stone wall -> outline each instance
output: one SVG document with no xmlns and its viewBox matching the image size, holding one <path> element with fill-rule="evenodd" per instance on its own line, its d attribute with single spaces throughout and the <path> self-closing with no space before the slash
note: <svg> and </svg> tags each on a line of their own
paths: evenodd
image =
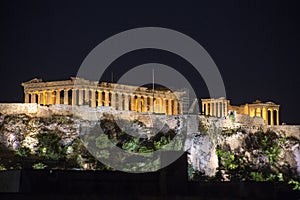
<svg viewBox="0 0 300 200">
<path fill-rule="evenodd" d="M 111 107 L 100 106 L 102 107 L 93 108 L 88 106 L 75 106 L 59 104 L 57 105 L 41 106 L 35 103 L 0 103 L 0 113 L 9 115 L 14 114 L 24 114 L 28 115 L 32 117 L 49 117 L 53 115 L 72 115 L 80 118 L 86 120 L 97 120 L 102 118 L 104 114 L 110 113 L 116 118 L 132 120 L 138 120 L 143 122 L 147 126 L 151 126 L 153 120 L 148 113 L 140 113 L 133 111 L 117 111 Z M 189 118 L 187 120 L 189 123 L 188 127 L 195 127 L 190 132 L 196 132 L 199 130 L 196 130 L 198 126 L 190 126 L 194 123 L 198 124 L 198 119 L 204 124 L 213 124 L 217 127 L 222 128 L 232 129 L 241 127 L 246 129 L 251 132 L 255 132 L 260 129 L 265 131 L 269 129 L 275 132 L 281 133 L 287 136 L 293 136 L 298 139 L 300 139 L 300 125 L 280 125 L 274 126 L 270 125 L 266 125 L 263 119 L 259 117 L 251 117 L 246 115 L 237 114 L 233 116 L 227 116 L 219 118 L 215 117 L 207 117 L 200 115 L 199 117 L 196 115 L 180 115 Z M 165 120 L 169 118 L 165 116 L 167 115 L 157 114 L 154 116 L 159 120 Z M 171 115 L 170 118 L 174 118 Z"/>
<path fill-rule="evenodd" d="M 19 114 L 36 115 L 34 114 L 38 113 L 39 106 L 38 105 L 34 103 L 30 104 L 16 103 L 0 103 L 0 113 L 3 114 Z"/>
<path fill-rule="evenodd" d="M 35 103 L 0 103 L 0 113 L 8 115 L 17 114 L 25 114 L 31 117 L 50 117 L 53 115 L 64 115 L 68 116 L 73 115 L 73 116 L 81 118 L 85 120 L 97 120 L 102 118 L 104 113 L 110 113 L 122 118 L 128 118 L 128 120 L 133 120 L 137 118 L 137 116 L 142 115 L 134 111 L 117 111 L 111 107 L 102 107 L 92 108 L 88 106 L 75 106 L 59 104 L 57 105 L 41 106 Z"/>
</svg>

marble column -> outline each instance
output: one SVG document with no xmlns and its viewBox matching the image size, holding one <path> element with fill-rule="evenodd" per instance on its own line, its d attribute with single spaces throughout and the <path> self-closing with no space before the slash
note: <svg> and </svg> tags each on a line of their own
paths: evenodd
<svg viewBox="0 0 300 200">
<path fill-rule="evenodd" d="M 48 105 L 52 104 L 52 91 L 47 91 L 47 103 Z"/>
<path fill-rule="evenodd" d="M 41 104 L 42 100 L 41 102 L 41 93 L 39 91 L 37 94 L 38 98 L 38 102 L 36 103 Z"/>
<path fill-rule="evenodd" d="M 78 105 L 82 105 L 83 103 L 83 91 L 84 90 L 80 89 L 77 91 L 79 92 L 78 97 Z"/>
<path fill-rule="evenodd" d="M 153 101 L 153 97 L 149 97 L 149 112 L 154 112 Z"/>
<path fill-rule="evenodd" d="M 266 108 L 262 108 L 262 117 L 264 120 L 266 125 L 268 122 L 267 112 Z"/>
<path fill-rule="evenodd" d="M 123 100 L 124 102 L 123 95 L 124 94 L 119 93 L 118 94 L 118 110 L 124 110 L 123 105 Z"/>
<path fill-rule="evenodd" d="M 137 95 L 136 105 L 137 109 L 137 112 L 141 112 L 141 96 L 139 95 Z"/>
<path fill-rule="evenodd" d="M 104 91 L 105 94 L 104 97 L 105 95 L 104 100 L 104 106 L 109 106 L 109 92 L 108 91 Z"/>
<path fill-rule="evenodd" d="M 274 125 L 274 118 L 273 113 L 273 109 L 269 110 L 272 112 L 270 112 L 271 114 L 270 118 L 271 117 L 270 123 L 272 123 L 269 125 Z"/>
<path fill-rule="evenodd" d="M 56 90 L 55 92 L 56 100 L 55 104 L 60 104 L 60 90 Z"/>
<path fill-rule="evenodd" d="M 210 113 L 210 109 L 209 111 L 210 107 L 209 103 L 206 103 L 206 115 L 209 115 Z"/>
<path fill-rule="evenodd" d="M 89 95 L 89 89 L 84 89 L 84 95 L 85 93 L 84 98 L 84 105 L 89 105 L 90 98 Z"/>
<path fill-rule="evenodd" d="M 166 114 L 166 105 L 167 107 L 166 103 L 167 99 L 166 98 L 162 98 L 162 113 Z"/>
<path fill-rule="evenodd" d="M 157 97 L 155 101 L 154 110 L 155 113 L 160 113 L 161 109 L 161 98 Z"/>
<path fill-rule="evenodd" d="M 178 101 L 176 100 L 174 100 L 173 111 L 174 115 L 177 115 L 178 113 Z"/>
<path fill-rule="evenodd" d="M 68 90 L 64 90 L 64 104 L 67 105 L 68 105 Z"/>
<path fill-rule="evenodd" d="M 72 89 L 72 105 L 77 105 L 76 99 L 77 95 L 76 93 L 76 89 Z"/>
<path fill-rule="evenodd" d="M 131 109 L 132 111 L 136 111 L 135 102 L 135 96 L 133 95 L 130 96 L 131 100 Z"/>
<path fill-rule="evenodd" d="M 215 116 L 217 116 L 217 112 L 215 111 L 217 111 L 216 107 L 216 103 L 214 101 L 213 106 L 213 116 L 217 117 Z"/>
<path fill-rule="evenodd" d="M 40 92 L 40 104 L 45 105 L 45 93 L 44 92 Z"/>
<path fill-rule="evenodd" d="M 279 108 L 276 113 L 277 117 L 276 118 L 276 125 L 279 125 Z"/>
<path fill-rule="evenodd" d="M 168 99 L 168 109 L 167 113 L 168 115 L 172 115 L 172 99 Z"/>
<path fill-rule="evenodd" d="M 91 89 L 91 107 L 95 108 L 96 106 L 96 94 L 94 89 Z"/>
<path fill-rule="evenodd" d="M 98 106 L 103 106 L 102 101 L 102 92 L 103 91 L 97 90 L 98 96 Z"/>
<path fill-rule="evenodd" d="M 31 101 L 29 102 L 33 103 L 36 103 L 36 94 L 35 93 L 31 93 Z"/>
<path fill-rule="evenodd" d="M 205 106 L 204 113 L 206 115 L 208 115 L 208 107 L 207 103 L 204 103 L 204 108 Z"/>
<path fill-rule="evenodd" d="M 124 110 L 129 110 L 129 103 L 128 98 L 128 94 L 124 94 Z"/>
<path fill-rule="evenodd" d="M 143 96 L 143 105 L 142 112 L 148 112 L 148 105 L 147 96 Z"/>
<path fill-rule="evenodd" d="M 30 97 L 29 93 L 25 92 L 25 97 L 24 101 L 25 103 L 29 103 L 29 97 L 30 99 L 29 95 Z"/>
<path fill-rule="evenodd" d="M 163 105 L 164 101 L 163 98 L 159 98 L 159 107 L 158 107 L 159 109 L 159 113 L 163 113 L 164 112 L 163 109 Z"/>
<path fill-rule="evenodd" d="M 111 106 L 116 109 L 116 93 L 112 91 L 111 92 Z"/>
<path fill-rule="evenodd" d="M 212 116 L 213 116 L 213 103 L 208 103 L 210 104 L 210 108 L 209 113 L 210 111 L 209 115 Z"/>
</svg>

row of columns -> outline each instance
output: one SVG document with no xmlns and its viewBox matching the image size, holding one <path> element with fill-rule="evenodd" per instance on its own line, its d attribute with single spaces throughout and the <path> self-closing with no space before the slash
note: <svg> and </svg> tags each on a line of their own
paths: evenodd
<svg viewBox="0 0 300 200">
<path fill-rule="evenodd" d="M 271 125 L 279 125 L 279 109 L 277 108 L 264 107 L 262 108 L 250 108 L 249 114 L 252 118 L 254 116 L 261 117 L 265 120 L 266 124 Z"/>
<path fill-rule="evenodd" d="M 227 103 L 222 102 L 224 101 L 219 102 L 215 101 L 213 102 L 202 102 L 202 113 L 205 113 L 203 114 L 217 117 L 221 117 L 226 116 L 228 108 L 227 107 Z"/>
<path fill-rule="evenodd" d="M 178 108 L 179 108 L 177 99 L 171 99 L 171 98 L 147 96 L 136 94 L 118 93 L 111 91 L 106 90 L 84 89 L 67 89 L 63 90 L 52 90 L 33 92 L 25 92 L 25 103 L 36 103 L 46 105 L 56 104 L 77 105 L 82 105 L 87 104 L 92 107 L 101 106 L 111 106 L 119 110 L 130 110 L 140 112 L 149 112 L 164 113 L 170 115 L 175 114 L 173 115 L 179 114 Z M 69 93 L 70 90 L 73 92 L 70 96 Z M 69 100 L 69 95 L 71 98 Z"/>
<path fill-rule="evenodd" d="M 279 125 L 279 110 L 277 109 L 270 109 L 271 116 L 269 117 L 271 117 L 270 124 L 271 125 Z"/>
<path fill-rule="evenodd" d="M 53 92 L 55 91 L 49 91 L 33 92 L 25 93 L 25 103 L 36 103 L 45 105 L 56 104 L 61 104 L 61 103 L 65 104 L 69 104 L 68 99 L 68 90 L 64 90 L 64 98 L 61 100 L 60 96 L 60 92 L 58 89 L 53 96 Z M 56 94 L 58 94 L 59 92 L 59 95 Z M 63 102 L 60 101 L 62 101 L 63 99 Z"/>
</svg>

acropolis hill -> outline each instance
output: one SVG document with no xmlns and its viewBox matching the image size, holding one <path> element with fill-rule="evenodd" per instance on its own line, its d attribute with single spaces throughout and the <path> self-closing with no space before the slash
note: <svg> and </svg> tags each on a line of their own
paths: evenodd
<svg viewBox="0 0 300 200">
<path fill-rule="evenodd" d="M 223 98 L 202 99 L 202 108 L 200 113 L 189 114 L 188 99 L 184 90 L 176 91 L 165 89 L 151 89 L 143 87 L 139 87 L 133 91 L 131 86 L 108 83 L 99 83 L 77 78 L 71 78 L 71 80 L 44 82 L 40 79 L 35 79 L 22 83 L 25 95 L 24 99 L 25 103 L 0 103 L 0 143 L 6 151 L 20 151 L 31 152 L 25 155 L 34 155 L 34 159 L 40 156 L 45 157 L 46 153 L 38 153 L 42 143 L 38 138 L 47 134 L 59 137 L 61 149 L 66 149 L 60 157 L 64 158 L 67 163 L 72 156 L 79 156 L 81 162 L 69 168 L 98 169 L 96 164 L 89 163 L 89 159 L 77 153 L 79 133 L 82 128 L 93 128 L 100 125 L 104 130 L 111 130 L 103 133 L 113 138 L 122 149 L 130 148 L 131 152 L 155 151 L 171 139 L 170 135 L 181 135 L 185 137 L 184 143 L 176 145 L 177 150 L 183 150 L 189 152 L 188 161 L 195 173 L 200 172 L 208 176 L 214 176 L 220 172 L 222 180 L 230 180 L 234 170 L 246 170 L 238 176 L 245 179 L 254 178 L 258 173 L 262 173 L 262 179 L 267 180 L 269 176 L 280 173 L 287 177 L 300 176 L 300 125 L 279 125 L 279 105 L 272 102 L 263 103 L 259 101 L 239 106 L 230 105 L 230 101 Z M 123 135 L 127 132 L 145 136 L 148 146 L 143 146 L 146 140 L 135 140 Z M 0 162 L 0 167 L 5 169 L 12 168 L 5 156 Z M 121 120 L 126 125 L 120 129 L 117 124 L 116 120 Z M 48 166 L 47 162 L 41 159 L 42 166 Z M 159 131 L 159 137 L 152 133 L 153 130 Z M 227 166 L 227 162 L 230 157 L 231 164 Z M 96 137 L 92 141 L 99 141 Z M 75 87 L 74 80 L 78 81 Z"/>
</svg>

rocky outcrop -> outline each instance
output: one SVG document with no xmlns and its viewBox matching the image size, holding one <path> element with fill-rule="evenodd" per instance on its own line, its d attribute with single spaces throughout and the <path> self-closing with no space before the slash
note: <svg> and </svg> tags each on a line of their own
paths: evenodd
<svg viewBox="0 0 300 200">
<path fill-rule="evenodd" d="M 300 131 L 299 126 L 266 126 L 261 118 L 251 118 L 247 116 L 237 115 L 233 118 L 228 116 L 220 118 L 197 115 L 184 115 L 170 116 L 141 113 L 126 111 L 117 111 L 109 107 L 91 108 L 87 106 L 70 106 L 66 105 L 40 106 L 36 104 L 0 104 L 0 143 L 11 150 L 17 150 L 23 147 L 30 149 L 33 153 L 37 150 L 38 142 L 37 134 L 44 133 L 52 133 L 56 134 L 61 138 L 60 143 L 63 147 L 69 147 L 79 135 L 82 127 L 86 127 L 90 128 L 104 124 L 107 129 L 114 129 L 110 132 L 114 136 L 122 138 L 125 132 L 133 137 L 141 138 L 143 142 L 139 143 L 146 146 L 133 148 L 127 143 L 125 146 L 132 149 L 137 152 L 142 150 L 145 151 L 156 149 L 156 145 L 160 145 L 173 138 L 173 134 L 184 136 L 183 144 L 175 144 L 178 146 L 182 146 L 184 150 L 189 152 L 189 162 L 192 166 L 194 170 L 203 173 L 208 176 L 213 176 L 220 172 L 230 180 L 230 174 L 237 170 L 253 170 L 250 172 L 260 173 L 261 169 L 277 174 L 279 173 L 288 174 L 296 174 L 300 175 Z M 165 140 L 158 140 L 156 136 L 158 132 Z M 119 141 L 118 145 L 122 147 L 123 143 Z M 71 152 L 70 147 L 66 152 Z"/>
<path fill-rule="evenodd" d="M 195 170 L 203 172 L 205 175 L 210 176 L 214 176 L 216 173 L 218 166 L 218 158 L 216 154 L 216 148 L 215 144 L 210 137 L 206 134 L 197 134 L 193 139 L 192 145 L 190 148 L 190 157 L 189 155 L 191 165 L 192 165 Z"/>
</svg>

